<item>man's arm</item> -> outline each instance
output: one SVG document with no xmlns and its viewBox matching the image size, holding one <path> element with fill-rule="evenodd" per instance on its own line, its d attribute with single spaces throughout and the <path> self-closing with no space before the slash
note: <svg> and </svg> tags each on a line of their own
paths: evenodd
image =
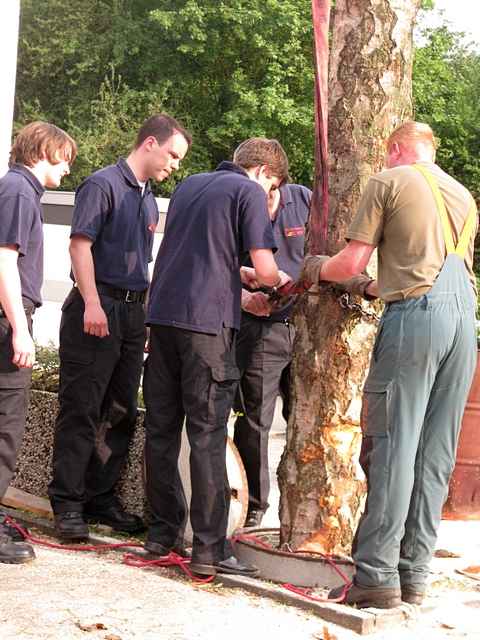
<svg viewBox="0 0 480 640">
<path fill-rule="evenodd" d="M 18 251 L 15 245 L 0 246 L 0 302 L 3 310 L 12 328 L 13 363 L 19 367 L 32 367 L 35 361 L 35 345 L 29 332 L 27 318 L 23 307 L 20 278 L 18 268 Z"/>
<path fill-rule="evenodd" d="M 361 242 L 352 239 L 339 253 L 325 261 L 322 265 L 319 276 L 321 280 L 337 282 L 343 282 L 363 272 L 368 264 L 375 247 L 371 245 Z"/>
<path fill-rule="evenodd" d="M 252 278 L 252 272 L 248 273 L 244 267 L 241 268 L 241 277 L 243 283 L 255 288 L 252 284 L 256 281 L 256 286 L 278 287 L 282 286 L 291 280 L 290 276 L 284 272 L 279 270 L 273 256 L 272 249 L 251 249 L 249 252 L 255 274 Z"/>
<path fill-rule="evenodd" d="M 71 239 L 69 248 L 74 276 L 78 287 L 85 303 L 84 322 L 84 332 L 98 337 L 104 337 L 109 335 L 108 320 L 104 311 L 101 305 L 95 281 L 95 273 L 92 253 L 91 252 L 92 240 L 84 236 L 78 235 L 74 235 Z"/>
</svg>

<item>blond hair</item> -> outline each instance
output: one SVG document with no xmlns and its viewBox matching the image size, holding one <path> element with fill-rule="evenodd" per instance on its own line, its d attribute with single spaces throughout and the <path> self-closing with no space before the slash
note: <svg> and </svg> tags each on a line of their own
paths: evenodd
<svg viewBox="0 0 480 640">
<path fill-rule="evenodd" d="M 419 143 L 429 146 L 435 151 L 438 145 L 432 130 L 428 124 L 414 121 L 406 121 L 394 130 L 387 140 L 387 152 L 391 152 L 391 147 L 396 143 L 409 148 L 413 148 Z"/>
<path fill-rule="evenodd" d="M 57 164 L 63 159 L 72 164 L 75 159 L 77 152 L 77 146 L 73 138 L 57 126 L 50 123 L 39 121 L 35 121 L 22 128 L 17 135 L 10 152 L 10 157 L 9 164 L 20 163 L 32 168 L 39 160 L 46 159 L 52 165 Z"/>
</svg>

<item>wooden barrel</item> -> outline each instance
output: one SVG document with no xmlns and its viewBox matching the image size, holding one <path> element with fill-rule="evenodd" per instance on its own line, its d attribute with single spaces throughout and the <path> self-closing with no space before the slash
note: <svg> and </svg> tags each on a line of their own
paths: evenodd
<svg viewBox="0 0 480 640">
<path fill-rule="evenodd" d="M 457 453 L 456 464 L 450 481 L 448 497 L 443 510 L 443 518 L 459 520 L 480 519 L 480 353 L 471 389 L 468 398 L 463 418 Z"/>
</svg>

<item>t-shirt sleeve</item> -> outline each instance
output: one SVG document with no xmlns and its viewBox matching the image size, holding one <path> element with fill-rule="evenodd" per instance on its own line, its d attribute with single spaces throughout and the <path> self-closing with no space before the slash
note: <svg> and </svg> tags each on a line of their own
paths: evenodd
<svg viewBox="0 0 480 640">
<path fill-rule="evenodd" d="M 34 203 L 20 193 L 18 195 L 5 198 L 1 200 L 0 246 L 15 245 L 18 249 L 19 255 L 25 255 L 28 246 L 32 225 L 36 210 Z"/>
<path fill-rule="evenodd" d="M 385 222 L 385 212 L 388 205 L 389 186 L 373 178 L 371 178 L 368 182 L 363 193 L 356 213 L 346 233 L 346 238 L 350 240 L 355 240 L 375 246 L 379 244 L 382 236 Z"/>
<path fill-rule="evenodd" d="M 272 224 L 268 213 L 266 193 L 260 187 L 257 189 L 251 189 L 242 197 L 242 205 L 240 213 L 240 234 L 242 245 L 242 251 L 246 252 L 252 249 L 271 249 L 275 252 L 277 248 L 273 233 Z"/>
<path fill-rule="evenodd" d="M 76 193 L 72 221 L 70 236 L 81 235 L 88 237 L 94 242 L 106 222 L 108 214 L 111 208 L 110 200 L 107 194 L 103 188 L 95 182 L 87 179 L 78 189 Z"/>
</svg>

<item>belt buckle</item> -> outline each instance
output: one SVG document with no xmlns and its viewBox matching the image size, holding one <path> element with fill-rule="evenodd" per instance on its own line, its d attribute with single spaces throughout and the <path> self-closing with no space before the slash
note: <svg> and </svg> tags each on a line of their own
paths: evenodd
<svg viewBox="0 0 480 640">
<path fill-rule="evenodd" d="M 135 297 L 136 292 L 135 291 L 127 290 L 126 293 L 124 300 L 125 303 L 131 303 L 135 302 L 136 298 Z"/>
</svg>

